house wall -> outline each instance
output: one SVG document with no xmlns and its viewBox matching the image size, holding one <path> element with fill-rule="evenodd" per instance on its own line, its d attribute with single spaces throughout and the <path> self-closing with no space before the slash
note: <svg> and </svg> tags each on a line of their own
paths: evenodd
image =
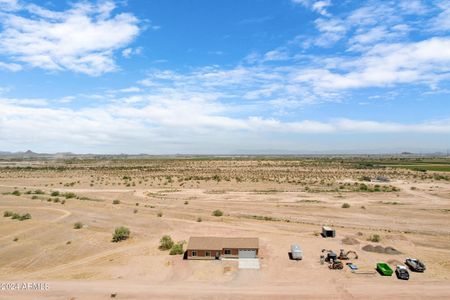
<svg viewBox="0 0 450 300">
<path fill-rule="evenodd" d="M 238 257 L 239 255 L 239 249 L 237 248 L 225 248 L 225 249 L 219 250 L 187 250 L 187 258 L 190 259 L 215 259 L 215 257 L 216 251 L 220 251 L 220 257 Z M 230 249 L 231 250 L 231 254 L 227 255 L 225 255 L 225 250 L 226 249 Z M 207 251 L 210 251 L 211 255 L 210 257 L 206 256 L 205 256 Z M 192 256 L 193 251 L 197 251 L 197 256 Z M 248 249 L 251 250 L 256 250 L 256 254 L 258 255 L 259 251 L 259 249 Z"/>
<path fill-rule="evenodd" d="M 222 252 L 220 250 L 187 250 L 187 253 L 188 259 L 215 259 L 215 257 L 216 251 L 220 251 L 219 252 L 221 256 Z M 197 256 L 192 256 L 192 252 L 195 251 L 197 252 Z M 212 256 L 205 256 L 207 251 L 209 251 L 211 255 Z"/>
</svg>

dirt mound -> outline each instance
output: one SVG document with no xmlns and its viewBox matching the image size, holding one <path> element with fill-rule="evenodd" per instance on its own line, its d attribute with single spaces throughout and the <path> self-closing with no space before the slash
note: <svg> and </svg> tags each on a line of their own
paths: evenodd
<svg viewBox="0 0 450 300">
<path fill-rule="evenodd" d="M 375 246 L 371 245 L 367 245 L 363 247 L 362 246 L 362 250 L 369 252 L 381 253 L 385 254 L 389 254 L 393 255 L 397 254 L 401 254 L 401 252 L 392 247 L 388 246 L 389 247 L 383 247 L 379 245 Z"/>
<path fill-rule="evenodd" d="M 403 264 L 402 262 L 395 259 L 391 259 L 387 261 L 388 264 L 396 266 L 397 265 L 403 265 Z"/>
<path fill-rule="evenodd" d="M 361 243 L 355 238 L 351 237 L 346 236 L 348 237 L 346 237 L 342 239 L 342 243 L 346 245 L 357 245 Z"/>
<path fill-rule="evenodd" d="M 392 247 L 386 247 L 385 249 L 385 253 L 388 254 L 401 254 L 401 252 Z"/>
</svg>

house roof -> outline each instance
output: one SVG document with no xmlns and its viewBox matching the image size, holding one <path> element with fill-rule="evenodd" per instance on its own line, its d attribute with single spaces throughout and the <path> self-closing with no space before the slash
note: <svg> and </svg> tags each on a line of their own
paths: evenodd
<svg viewBox="0 0 450 300">
<path fill-rule="evenodd" d="M 187 246 L 187 250 L 221 250 L 225 248 L 244 249 L 259 249 L 259 238 L 235 237 L 191 237 Z"/>
</svg>

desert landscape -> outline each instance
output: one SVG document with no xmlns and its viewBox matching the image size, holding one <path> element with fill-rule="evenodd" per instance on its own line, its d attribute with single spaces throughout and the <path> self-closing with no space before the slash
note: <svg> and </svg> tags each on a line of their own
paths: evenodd
<svg viewBox="0 0 450 300">
<path fill-rule="evenodd" d="M 389 297 L 393 299 L 448 299 L 450 292 L 450 160 L 446 158 L 357 157 L 237 157 L 98 157 L 2 159 L 0 163 L 0 256 L 1 299 L 170 299 L 182 297 L 186 299 L 268 299 L 279 297 L 286 299 L 376 299 Z M 161 238 L 166 235 L 184 246 L 191 236 L 258 237 L 260 270 L 239 269 L 238 260 L 184 260 L 182 255 L 173 255 L 159 248 Z M 378 274 L 375 270 L 377 262 L 387 262 L 393 269 L 410 257 L 417 258 L 427 264 L 425 273 L 411 272 L 408 281 Z M 320 262 L 321 249 L 357 251 L 359 258 L 351 261 L 359 267 L 354 273 L 345 264 L 343 270 L 332 270 Z M 305 255 L 301 261 L 289 260 L 290 244 L 300 244 Z M 121 226 L 128 228 L 131 236 L 119 242 L 112 242 L 114 229 Z M 44 284 L 45 289 L 13 289 L 11 285 L 24 283 Z M 336 230 L 336 238 L 323 238 L 320 234 L 324 224 Z"/>
</svg>

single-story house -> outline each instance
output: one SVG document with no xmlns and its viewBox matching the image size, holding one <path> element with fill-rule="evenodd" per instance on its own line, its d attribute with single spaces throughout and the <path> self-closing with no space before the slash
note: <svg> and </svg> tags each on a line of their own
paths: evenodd
<svg viewBox="0 0 450 300">
<path fill-rule="evenodd" d="M 191 237 L 189 240 L 186 252 L 187 252 L 186 259 L 209 259 L 232 258 L 257 258 L 259 249 L 259 238 L 235 237 Z"/>
</svg>

